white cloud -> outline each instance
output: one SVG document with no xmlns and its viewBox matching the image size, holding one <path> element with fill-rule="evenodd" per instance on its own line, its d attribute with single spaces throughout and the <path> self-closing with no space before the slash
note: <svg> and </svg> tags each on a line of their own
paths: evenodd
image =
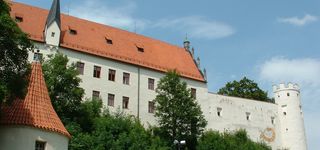
<svg viewBox="0 0 320 150">
<path fill-rule="evenodd" d="M 318 20 L 318 17 L 307 14 L 303 17 L 301 18 L 295 17 L 297 16 L 293 17 L 289 17 L 279 18 L 278 21 L 282 23 L 287 23 L 298 26 L 303 26 L 309 24 Z"/>
<path fill-rule="evenodd" d="M 132 15 L 135 9 L 136 9 L 136 4 L 131 1 L 127 1 L 122 5 L 118 6 L 114 6 L 107 3 L 107 1 L 98 0 L 92 1 L 94 0 L 85 0 L 80 4 L 74 5 L 70 7 L 70 15 L 100 23 L 105 24 L 124 29 L 131 31 L 134 31 L 135 29 L 139 30 L 143 30 L 146 24 L 145 20 L 141 20 L 133 17 Z"/>
<path fill-rule="evenodd" d="M 290 81 L 295 82 L 312 85 L 319 85 L 320 87 L 320 60 L 308 58 L 296 59 L 289 59 L 282 57 L 275 57 L 270 60 L 266 61 L 261 67 L 260 73 L 260 77 L 263 79 L 276 82 L 286 82 Z"/>
<path fill-rule="evenodd" d="M 170 18 L 151 20 L 137 18 L 133 17 L 134 12 L 136 11 L 137 7 L 135 2 L 129 0 L 115 6 L 110 4 L 106 1 L 98 0 L 85 0 L 77 3 L 77 5 L 72 5 L 69 10 L 70 15 L 100 23 L 109 25 L 131 31 L 142 31 L 146 29 L 152 29 L 157 28 L 169 30 L 177 31 L 184 34 L 188 33 L 189 36 L 194 38 L 209 39 L 216 39 L 226 37 L 234 34 L 235 30 L 230 26 L 224 23 L 216 21 L 209 20 L 203 17 L 199 16 L 192 16 L 177 18 Z"/>
<path fill-rule="evenodd" d="M 221 22 L 206 19 L 205 17 L 197 16 L 188 16 L 190 17 L 172 18 L 162 19 L 158 21 L 153 25 L 154 27 L 163 28 L 169 28 L 174 30 L 178 30 L 179 32 L 186 33 L 192 37 L 197 38 L 212 39 L 216 39 L 226 37 L 231 35 L 235 33 L 235 28 L 234 30 L 231 26 Z"/>
<path fill-rule="evenodd" d="M 319 107 L 320 109 L 320 59 L 306 58 L 294 59 L 290 59 L 282 57 L 275 57 L 266 61 L 259 66 L 259 76 L 261 81 L 266 82 L 270 82 L 275 84 L 287 82 L 299 83 L 301 90 L 301 98 L 304 114 L 306 133 L 309 147 L 319 147 L 320 145 L 318 141 L 319 137 L 319 131 L 320 121 L 314 119 L 319 116 L 320 112 Z"/>
</svg>

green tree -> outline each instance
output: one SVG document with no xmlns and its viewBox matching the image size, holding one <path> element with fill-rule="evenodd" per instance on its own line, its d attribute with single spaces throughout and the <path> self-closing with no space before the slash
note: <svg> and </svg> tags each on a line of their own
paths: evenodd
<svg viewBox="0 0 320 150">
<path fill-rule="evenodd" d="M 80 107 L 83 112 L 82 121 L 78 122 L 68 123 L 67 128 L 71 134 L 72 138 L 69 145 L 69 150 L 81 150 L 85 149 L 96 150 L 103 150 L 107 149 L 124 150 L 168 150 L 169 148 L 161 141 L 159 137 L 153 136 L 151 131 L 145 129 L 142 125 L 139 120 L 131 116 L 127 116 L 119 111 L 113 114 L 107 111 L 101 112 L 102 108 L 101 100 L 95 100 L 90 101 L 86 101 L 81 104 Z M 90 126 L 92 127 L 86 127 L 86 125 Z M 86 129 L 82 128 L 85 127 Z"/>
<path fill-rule="evenodd" d="M 195 149 L 195 147 L 198 135 L 200 135 L 207 123 L 198 104 L 195 99 L 191 94 L 191 90 L 187 88 L 187 84 L 181 81 L 179 75 L 176 71 L 169 71 L 159 82 L 156 91 L 157 95 L 155 99 L 156 105 L 156 110 L 155 115 L 157 118 L 161 129 L 168 138 L 168 141 L 172 141 L 169 143 L 173 143 L 174 140 L 186 140 L 188 149 Z"/>
<path fill-rule="evenodd" d="M 10 102 L 14 99 L 19 98 L 23 98 L 26 92 L 26 88 L 28 83 L 28 76 L 30 72 L 29 64 L 27 60 L 28 54 L 28 50 L 32 50 L 33 46 L 32 42 L 28 38 L 27 34 L 21 31 L 21 29 L 17 26 L 16 22 L 12 20 L 9 13 L 11 9 L 5 1 L 1 0 L 0 3 L 0 49 L 1 53 L 0 58 L 0 105 L 4 100 Z"/>
<path fill-rule="evenodd" d="M 74 63 L 68 65 L 68 57 L 60 53 L 56 53 L 55 55 L 50 55 L 48 60 L 43 63 L 43 71 L 45 79 L 48 89 L 51 100 L 54 108 L 61 120 L 65 123 L 68 121 L 73 121 L 74 117 L 79 115 L 79 105 L 81 104 L 82 98 L 84 94 L 84 90 L 80 86 L 81 79 L 78 77 L 79 73 Z"/>
<path fill-rule="evenodd" d="M 244 130 L 239 130 L 232 133 L 224 132 L 225 133 L 220 133 L 217 131 L 211 131 L 211 130 L 206 132 L 200 137 L 198 146 L 197 147 L 198 150 L 249 150 L 271 150 L 271 148 L 264 143 L 254 142 L 251 140 L 249 138 L 246 131 Z"/>
<path fill-rule="evenodd" d="M 239 81 L 228 82 L 225 86 L 220 89 L 219 88 L 218 94 L 240 97 L 250 99 L 255 99 L 255 100 L 271 102 L 271 99 L 267 97 L 267 92 L 264 91 L 259 88 L 257 83 L 256 83 L 252 80 L 249 79 L 245 77 Z"/>
</svg>

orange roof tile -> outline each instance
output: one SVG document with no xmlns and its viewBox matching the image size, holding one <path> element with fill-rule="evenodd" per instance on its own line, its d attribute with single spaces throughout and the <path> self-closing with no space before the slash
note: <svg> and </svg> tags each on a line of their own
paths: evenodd
<svg viewBox="0 0 320 150">
<path fill-rule="evenodd" d="M 81 52 L 127 63 L 163 72 L 175 69 L 184 77 L 204 82 L 205 80 L 196 65 L 190 53 L 183 48 L 176 46 L 157 40 L 133 33 L 112 27 L 74 17 L 62 14 L 61 17 L 61 41 L 60 46 L 66 48 Z M 23 16 L 23 21 L 18 24 L 24 32 L 28 33 L 31 39 L 40 42 L 44 42 L 43 33 L 47 15 L 48 15 L 48 10 L 43 9 L 19 3 L 13 2 L 11 6 L 11 14 L 13 17 L 18 14 Z M 143 45 L 144 52 L 139 52 L 137 49 L 137 45 Z M 69 29 L 77 30 L 77 34 L 73 35 L 69 33 Z M 112 40 L 112 44 L 106 44 L 106 37 Z"/>
<path fill-rule="evenodd" d="M 47 88 L 42 72 L 42 68 L 40 63 L 32 63 L 32 70 L 29 82 L 27 95 L 23 101 L 18 99 L 13 101 L 12 105 L 4 104 L 1 109 L 1 113 L 0 124 L 3 125 L 22 125 L 29 126 L 46 130 L 59 133 L 66 136 L 70 138 L 71 136 L 65 128 L 55 111 L 51 103 Z"/>
</svg>

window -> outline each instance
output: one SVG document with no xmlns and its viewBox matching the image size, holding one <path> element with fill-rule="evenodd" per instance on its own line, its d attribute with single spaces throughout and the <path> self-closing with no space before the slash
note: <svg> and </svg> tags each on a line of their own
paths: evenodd
<svg viewBox="0 0 320 150">
<path fill-rule="evenodd" d="M 288 113 L 284 112 L 283 111 L 283 115 L 286 115 Z"/>
<path fill-rule="evenodd" d="M 113 41 L 111 39 L 107 38 L 104 39 L 106 39 L 106 43 L 109 44 L 113 44 Z"/>
<path fill-rule="evenodd" d="M 129 85 L 130 79 L 130 74 L 129 73 L 125 73 L 124 71 L 123 76 L 123 84 Z"/>
<path fill-rule="evenodd" d="M 80 62 L 77 62 L 77 69 L 79 73 L 79 74 L 83 75 L 84 71 L 84 63 Z"/>
<path fill-rule="evenodd" d="M 127 97 L 123 96 L 123 106 L 122 104 L 123 108 L 124 109 L 128 109 L 129 99 L 129 97 Z"/>
<path fill-rule="evenodd" d="M 92 94 L 92 99 L 99 99 L 100 97 L 100 92 L 98 91 L 93 91 Z"/>
<path fill-rule="evenodd" d="M 140 52 L 144 52 L 144 48 L 140 47 L 137 47 L 138 51 Z"/>
<path fill-rule="evenodd" d="M 140 52 L 144 52 L 144 45 L 139 43 L 134 44 L 136 45 L 138 51 Z"/>
<path fill-rule="evenodd" d="M 250 112 L 246 112 L 246 120 L 251 120 L 251 116 Z"/>
<path fill-rule="evenodd" d="M 36 52 L 35 51 L 33 60 L 37 61 L 41 61 L 43 56 L 43 54 L 38 52 Z"/>
<path fill-rule="evenodd" d="M 148 112 L 150 113 L 154 113 L 155 109 L 155 103 L 151 101 L 149 101 L 149 106 L 148 104 L 149 108 L 148 106 Z"/>
<path fill-rule="evenodd" d="M 154 79 L 149 78 L 148 81 L 148 89 L 153 90 L 154 90 Z"/>
<path fill-rule="evenodd" d="M 196 98 L 196 89 L 195 88 L 191 88 L 191 96 L 194 98 Z"/>
<path fill-rule="evenodd" d="M 108 97 L 108 106 L 112 106 L 113 108 L 114 104 L 114 100 L 115 96 L 114 94 L 110 94 L 109 92 Z"/>
<path fill-rule="evenodd" d="M 274 124 L 274 117 L 271 117 L 271 123 Z"/>
<path fill-rule="evenodd" d="M 101 69 L 102 68 L 98 66 L 94 66 L 94 68 L 93 77 L 100 78 Z"/>
<path fill-rule="evenodd" d="M 36 141 L 35 144 L 35 150 L 45 150 L 46 148 L 46 142 L 40 141 Z"/>
<path fill-rule="evenodd" d="M 220 117 L 221 116 L 222 108 L 218 107 L 217 110 L 217 115 Z"/>
<path fill-rule="evenodd" d="M 111 81 L 115 81 L 115 77 L 116 71 L 112 69 L 109 69 L 108 80 Z"/>
<path fill-rule="evenodd" d="M 69 33 L 72 35 L 76 35 L 77 33 L 77 31 L 73 29 L 69 29 Z"/>
<path fill-rule="evenodd" d="M 51 37 L 54 37 L 55 36 L 55 32 L 51 32 Z"/>
<path fill-rule="evenodd" d="M 290 93 L 287 93 L 287 96 L 290 96 Z"/>
<path fill-rule="evenodd" d="M 23 22 L 23 17 L 19 16 L 15 16 L 15 21 L 18 22 Z"/>
</svg>

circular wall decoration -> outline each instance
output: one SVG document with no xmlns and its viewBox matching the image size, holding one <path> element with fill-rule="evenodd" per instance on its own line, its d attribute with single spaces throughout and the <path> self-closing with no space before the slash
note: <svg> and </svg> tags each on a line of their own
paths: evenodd
<svg viewBox="0 0 320 150">
<path fill-rule="evenodd" d="M 268 142 L 273 142 L 275 140 L 276 134 L 273 128 L 267 128 L 265 129 L 261 132 L 260 137 L 264 140 Z"/>
</svg>

